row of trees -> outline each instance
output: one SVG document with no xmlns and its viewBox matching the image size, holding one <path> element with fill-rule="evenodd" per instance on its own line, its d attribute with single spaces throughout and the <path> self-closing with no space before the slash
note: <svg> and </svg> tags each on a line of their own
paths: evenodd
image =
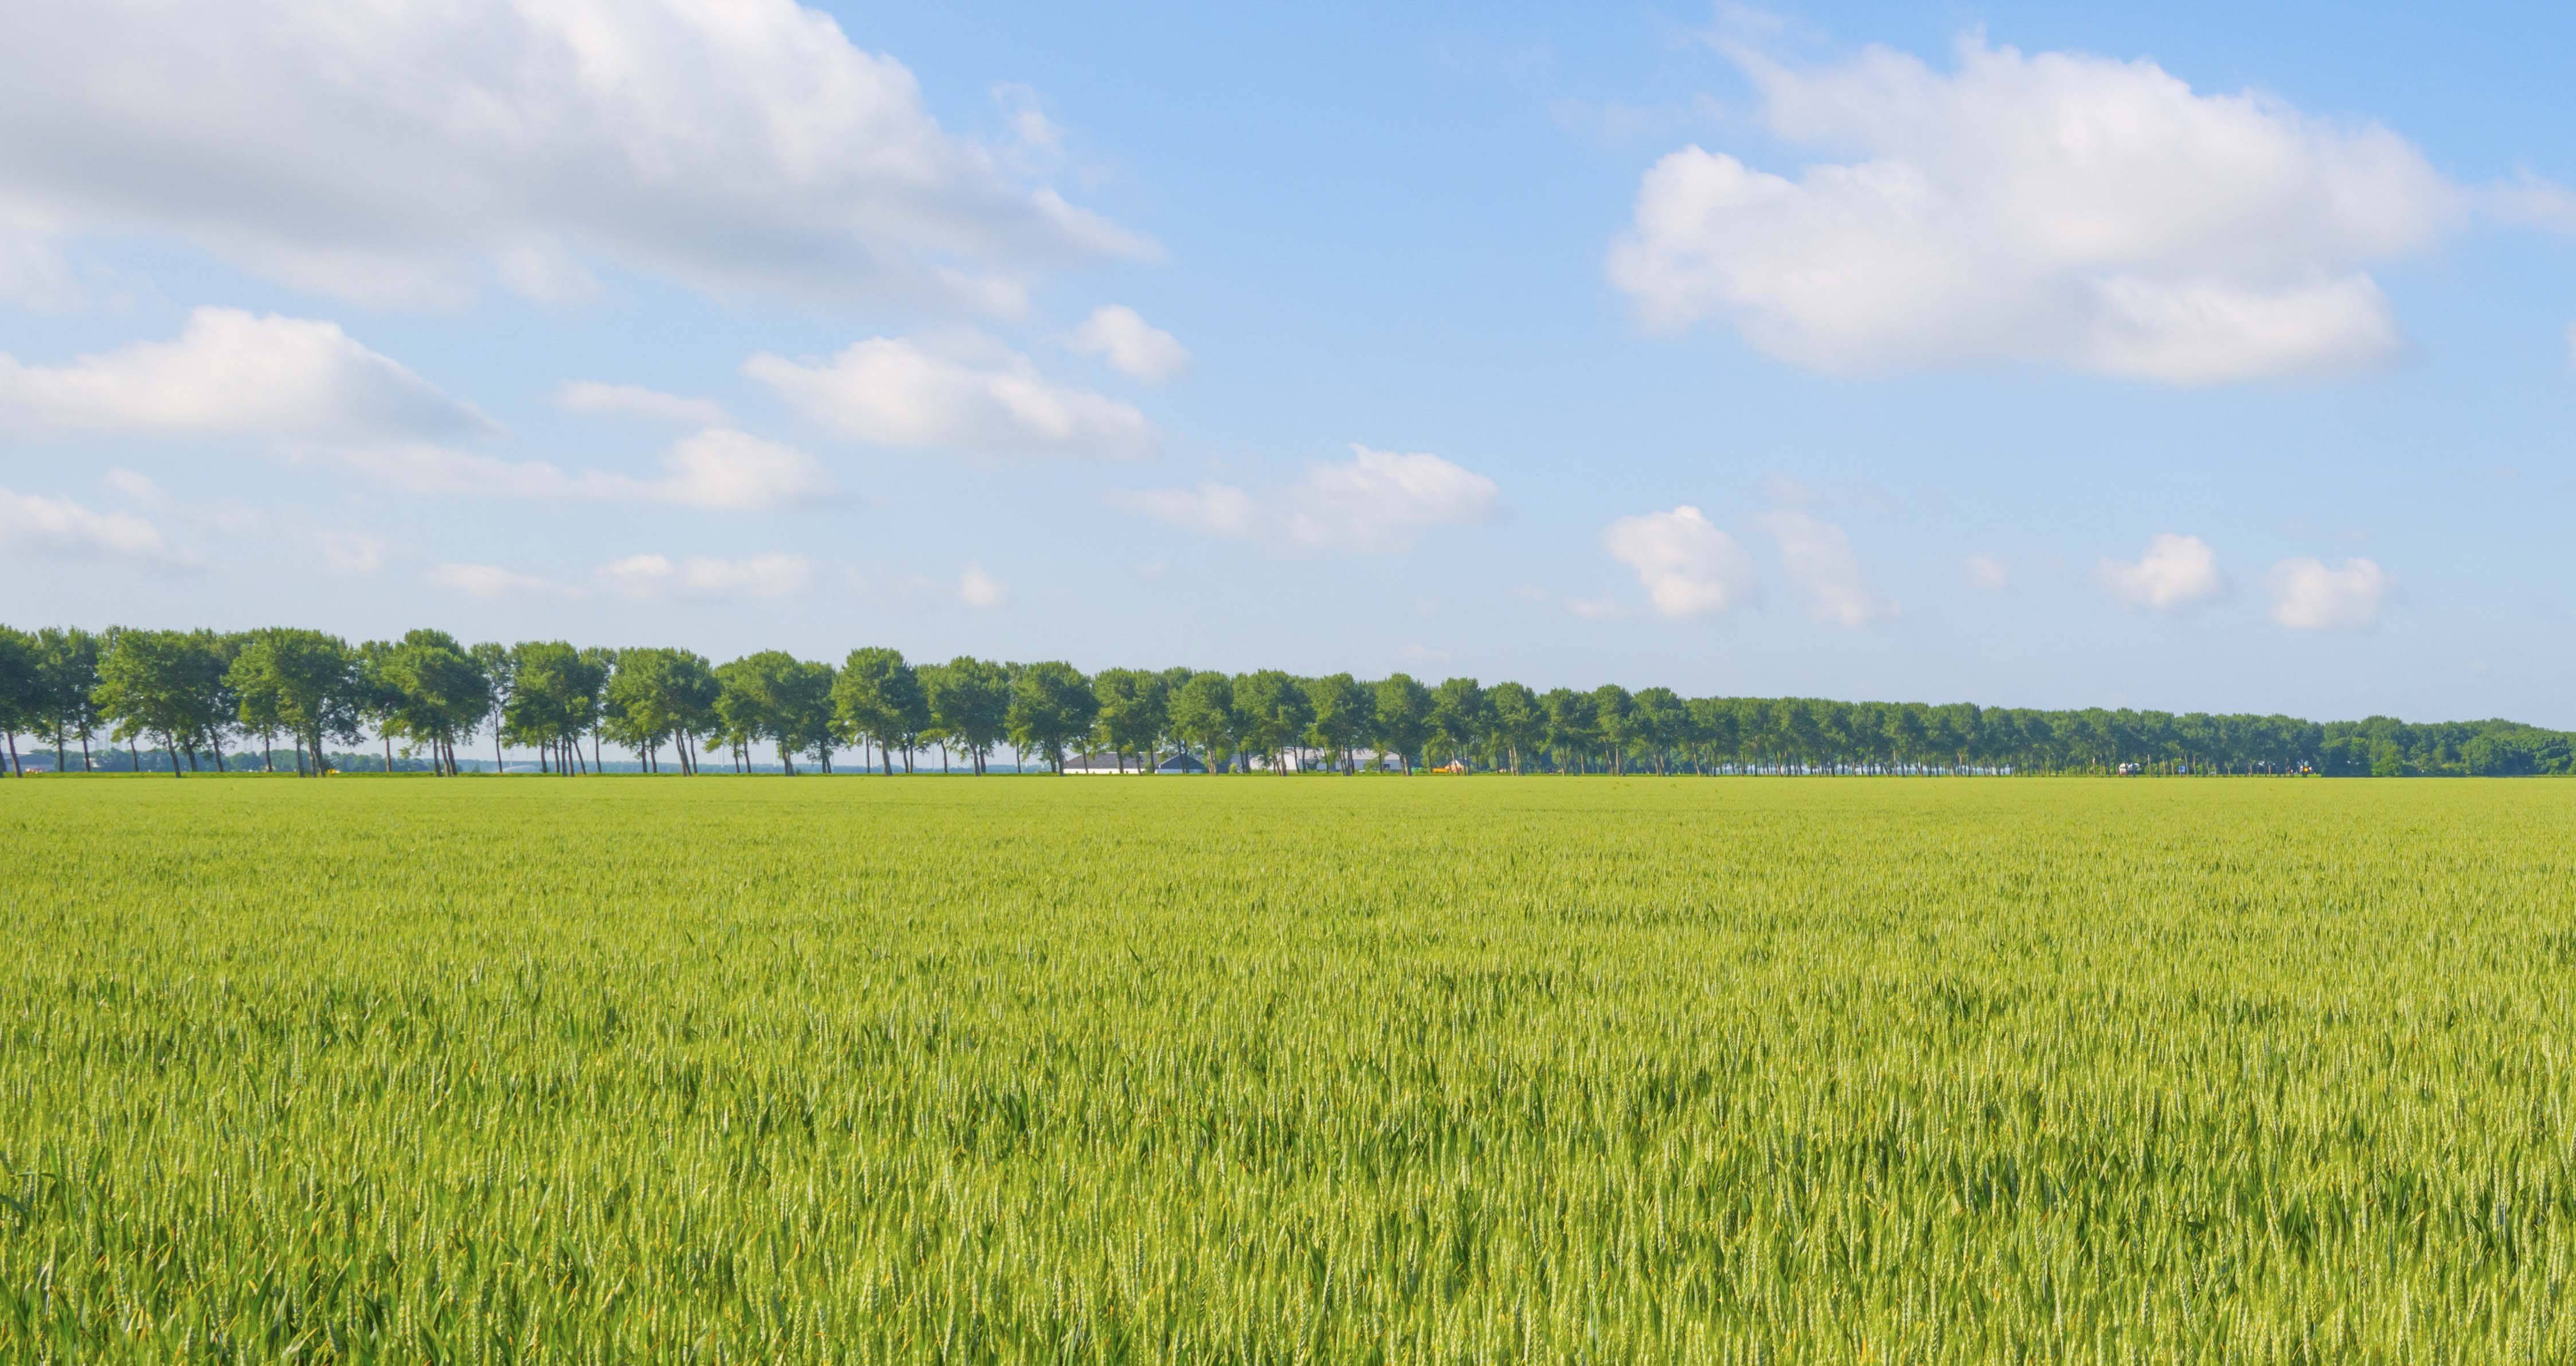
<svg viewBox="0 0 2576 1366">
<path fill-rule="evenodd" d="M 354 646 L 319 631 L 283 628 L 241 632 L 0 628 L 0 725 L 16 772 L 22 733 L 51 746 L 59 770 L 76 744 L 87 769 L 94 739 L 165 750 L 172 770 L 225 767 L 229 743 L 261 736 L 260 764 L 274 766 L 274 739 L 287 736 L 297 772 L 326 771 L 329 743 L 375 738 L 390 770 L 396 745 L 445 775 L 459 772 L 459 747 L 488 732 L 498 767 L 505 743 L 537 753 L 541 772 L 598 771 L 605 744 L 632 752 L 647 771 L 697 772 L 709 745 L 742 772 L 762 745 L 792 774 L 801 762 L 826 773 L 846 750 L 890 775 L 931 747 L 980 775 L 1003 746 L 1060 771 L 1069 750 L 1089 745 L 1149 769 L 1161 755 L 1188 750 L 1214 767 L 1393 767 L 1409 772 L 1428 760 L 1515 772 L 2042 772 L 2140 770 L 2236 773 L 2514 774 L 2576 772 L 2576 737 L 2502 721 L 2413 726 L 2388 718 L 2325 725 L 2286 717 L 2100 710 L 2054 711 L 1788 698 L 1685 698 L 1664 687 L 1537 690 L 1454 677 L 1431 687 L 1402 674 L 1367 683 L 1346 675 L 1111 669 L 1087 677 L 1063 662 L 912 664 L 891 648 L 854 649 L 838 667 L 768 650 L 720 665 L 678 648 L 579 649 L 560 641 L 465 645 L 433 629 Z"/>
</svg>

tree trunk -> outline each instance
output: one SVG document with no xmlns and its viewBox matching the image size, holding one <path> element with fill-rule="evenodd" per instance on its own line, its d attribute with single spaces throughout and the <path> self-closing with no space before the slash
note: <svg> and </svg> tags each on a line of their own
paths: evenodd
<svg viewBox="0 0 2576 1366">
<path fill-rule="evenodd" d="M 890 748 L 880 739 L 877 746 L 884 776 L 893 776 Z"/>
<path fill-rule="evenodd" d="M 219 738 L 211 745 L 211 752 L 218 769 L 219 774 L 229 774 L 221 742 Z"/>
<path fill-rule="evenodd" d="M 81 737 L 84 756 L 84 774 L 93 771 L 94 765 L 89 743 L 89 737 L 85 732 Z"/>
<path fill-rule="evenodd" d="M 390 739 L 389 734 L 380 731 L 380 740 L 383 746 L 384 764 L 384 772 L 389 776 L 392 772 L 390 749 Z"/>
<path fill-rule="evenodd" d="M 15 777 L 24 778 L 23 765 L 15 748 L 15 731 L 7 731 L 7 746 L 10 764 Z M 58 758 L 57 767 L 58 772 L 61 766 Z"/>
</svg>

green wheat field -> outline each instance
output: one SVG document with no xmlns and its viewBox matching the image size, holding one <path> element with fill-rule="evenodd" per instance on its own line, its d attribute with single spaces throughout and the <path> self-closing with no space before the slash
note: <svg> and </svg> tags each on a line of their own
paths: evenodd
<svg viewBox="0 0 2576 1366">
<path fill-rule="evenodd" d="M 0 1361 L 2538 1362 L 2576 1360 L 2576 784 L 2499 781 L 1630 779 L 385 779 L 53 780 L 0 785 L 8 949 L 0 964 Z"/>
</svg>

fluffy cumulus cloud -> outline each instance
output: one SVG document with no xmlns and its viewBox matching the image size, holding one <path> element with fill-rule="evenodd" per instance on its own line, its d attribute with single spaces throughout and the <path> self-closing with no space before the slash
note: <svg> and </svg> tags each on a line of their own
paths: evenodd
<svg viewBox="0 0 2576 1366">
<path fill-rule="evenodd" d="M 885 446 L 949 450 L 988 455 L 1072 456 L 1105 459 L 1141 458 L 1153 452 L 1155 428 L 1136 407 L 1087 390 L 1049 380 L 1025 357 L 979 334 L 960 334 L 928 340 L 879 337 L 858 342 L 831 358 L 797 361 L 762 352 L 745 361 L 743 373 L 771 387 L 813 422 L 842 436 Z"/>
<path fill-rule="evenodd" d="M 2159 612 L 2177 612 L 2203 604 L 2224 594 L 2227 586 L 2212 546 L 2197 536 L 2163 532 L 2152 538 L 2144 554 L 2134 562 L 2105 558 L 2098 568 L 2104 584 L 2118 600 L 2130 607 Z"/>
<path fill-rule="evenodd" d="M 692 556 L 677 560 L 658 554 L 642 554 L 619 559 L 601 567 L 597 577 L 605 588 L 635 600 L 650 601 L 674 598 L 717 601 L 790 596 L 807 588 L 813 580 L 813 563 L 800 555 L 770 554 L 738 559 Z"/>
<path fill-rule="evenodd" d="M 1119 501 L 1146 515 L 1203 533 L 1257 539 L 1306 550 L 1396 551 L 1408 548 L 1422 531 L 1439 527 L 1472 525 L 1491 521 L 1500 513 L 1499 490 L 1493 480 L 1434 454 L 1384 452 L 1354 443 L 1351 460 L 1315 464 L 1295 485 L 1259 492 L 1213 482 L 1190 489 L 1147 490 L 1125 495 Z"/>
<path fill-rule="evenodd" d="M 260 0 L 175 7 L 150 0 L 100 0 L 15 13 L 0 55 L 0 125 L 45 133 L 0 140 L 0 284 L 29 299 L 64 289 L 63 242 L 89 232 L 181 239 L 289 285 L 367 302 L 454 303 L 488 279 L 540 300 L 576 297 L 594 288 L 593 263 L 656 274 L 704 289 L 850 298 L 961 296 L 981 303 L 1025 297 L 1021 279 L 1066 261 L 1153 255 L 1153 244 L 1066 200 L 994 150 L 946 131 L 926 112 L 916 78 L 898 59 L 859 48 L 828 14 L 785 0 L 394 0 L 351 6 Z"/>
<path fill-rule="evenodd" d="M 958 596 L 966 605 L 979 609 L 999 608 L 1008 601 L 1008 588 L 1003 582 L 982 570 L 979 566 L 970 564 L 961 576 L 958 586 Z"/>
<path fill-rule="evenodd" d="M 399 363 L 355 341 L 334 323 L 200 307 L 173 341 L 141 343 L 57 365 L 38 365 L 0 354 L 0 414 L 10 426 L 52 430 L 324 440 L 440 439 L 484 433 L 492 424 Z"/>
<path fill-rule="evenodd" d="M 2284 627 L 2301 630 L 2359 629 L 2373 625 L 2392 587 L 2389 577 L 2373 560 L 2352 557 L 2333 568 L 2314 558 L 2292 558 L 2275 565 L 2270 576 L 2273 620 Z"/>
<path fill-rule="evenodd" d="M 818 459 L 798 449 L 729 429 L 709 429 L 677 442 L 662 454 L 662 475 L 650 479 L 602 470 L 568 470 L 546 461 L 513 461 L 428 443 L 313 447 L 296 452 L 298 459 L 345 468 L 411 492 L 517 498 L 663 503 L 715 511 L 773 511 L 818 505 L 836 497 L 837 486 Z"/>
<path fill-rule="evenodd" d="M 1740 47 L 1733 54 L 1758 91 L 1762 121 L 1778 140 L 1828 157 L 1785 176 L 1694 145 L 1666 156 L 1642 180 L 1630 230 L 1614 245 L 1608 270 L 1650 325 L 1672 329 L 1711 319 L 1735 326 L 1760 351 L 1831 372 L 2016 360 L 2184 385 L 2349 369 L 2390 356 L 2400 334 L 2370 266 L 2428 249 L 2483 198 L 2444 179 L 2408 141 L 2380 125 L 2316 118 L 2260 92 L 2201 93 L 2155 64 L 2072 53 L 2029 54 L 1966 39 L 1949 71 L 1878 47 L 1840 64 L 1801 68 Z"/>
<path fill-rule="evenodd" d="M 1761 523 L 1777 544 L 1785 576 L 1806 601 L 1815 620 L 1850 627 L 1861 627 L 1896 615 L 1897 604 L 1873 591 L 1843 528 L 1799 511 L 1776 511 L 1763 516 Z"/>
<path fill-rule="evenodd" d="M 1175 376 L 1188 367 L 1190 355 L 1171 334 L 1151 325 L 1132 309 L 1118 304 L 1098 308 L 1067 340 L 1076 353 L 1100 358 L 1125 375 L 1155 384 Z"/>
<path fill-rule="evenodd" d="M 1603 532 L 1603 546 L 1612 557 L 1635 572 L 1655 611 L 1667 617 L 1683 618 L 1721 613 L 1751 601 L 1759 586 L 1751 558 L 1732 536 L 1712 524 L 1697 507 L 1684 505 L 1671 510 L 1618 519 Z"/>
<path fill-rule="evenodd" d="M 0 547 L 46 559 L 170 562 L 177 558 L 159 530 L 151 522 L 129 513 L 101 513 L 74 501 L 0 489 Z"/>
<path fill-rule="evenodd" d="M 569 381 L 558 388 L 555 398 L 558 406 L 570 411 L 592 414 L 637 417 L 687 426 L 722 427 L 729 421 L 721 405 L 707 399 L 684 397 L 638 386 L 591 381 Z"/>
</svg>

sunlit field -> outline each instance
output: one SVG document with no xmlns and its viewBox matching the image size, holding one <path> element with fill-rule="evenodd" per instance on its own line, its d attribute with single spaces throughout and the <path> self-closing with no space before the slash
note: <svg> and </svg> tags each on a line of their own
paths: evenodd
<svg viewBox="0 0 2576 1366">
<path fill-rule="evenodd" d="M 2576 1360 L 2576 784 L 2518 781 L 1628 779 L 58 779 L 0 784 L 9 946 L 0 973 L 0 1361 L 1664 1360 L 2416 1362 Z"/>
</svg>

